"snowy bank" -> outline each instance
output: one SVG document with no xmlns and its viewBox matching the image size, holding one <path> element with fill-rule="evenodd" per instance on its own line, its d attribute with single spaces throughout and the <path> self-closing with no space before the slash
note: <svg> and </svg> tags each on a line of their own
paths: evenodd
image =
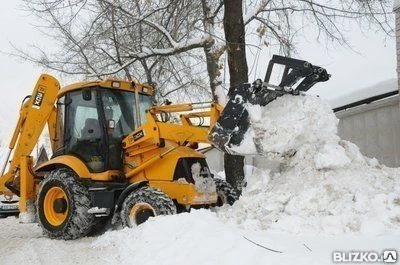
<svg viewBox="0 0 400 265">
<path fill-rule="evenodd" d="M 218 216 L 228 223 L 237 224 L 246 229 L 256 230 L 260 229 L 295 234 L 311 233 L 338 234 L 346 234 L 350 233 L 378 235 L 393 233 L 400 234 L 400 169 L 388 168 L 380 165 L 377 160 L 364 157 L 354 144 L 340 139 L 337 135 L 337 119 L 327 103 L 314 96 L 285 96 L 262 108 L 258 106 L 248 106 L 252 125 L 243 144 L 235 149 L 252 154 L 261 149 L 266 154 L 277 152 L 282 154 L 289 153 L 294 155 L 285 159 L 280 173 L 273 174 L 269 172 L 256 171 L 248 180 L 248 185 L 239 201 L 232 207 L 225 207 L 218 212 Z M 245 146 L 251 146 L 247 150 Z"/>
<path fill-rule="evenodd" d="M 243 238 L 244 232 L 230 225 L 225 224 L 215 217 L 215 213 L 205 210 L 200 210 L 162 218 L 153 218 L 144 224 L 136 228 L 132 229 L 127 228 L 119 231 L 109 232 L 101 236 L 93 243 L 92 247 L 103 254 L 104 257 L 114 257 L 109 261 L 120 264 L 263 264 L 258 258 L 263 256 L 263 250 L 256 247 Z M 134 253 L 140 253 L 140 255 L 131 255 Z M 108 261 L 107 258 L 103 261 Z"/>
<path fill-rule="evenodd" d="M 290 235 L 263 231 L 251 231 L 240 229 L 236 226 L 226 224 L 216 217 L 214 212 L 203 210 L 190 213 L 152 218 L 147 222 L 138 227 L 116 231 L 110 231 L 99 237 L 85 238 L 73 241 L 53 240 L 43 236 L 38 225 L 34 224 L 19 224 L 17 218 L 0 219 L 0 224 L 4 229 L 0 230 L 0 238 L 3 247 L 6 251 L 0 255 L 0 264 L 14 265 L 25 264 L 37 265 L 70 264 L 100 265 L 105 264 L 134 264 L 151 265 L 155 264 L 228 265 L 268 264 L 281 265 L 293 264 L 316 265 L 331 264 L 332 258 L 332 251 L 339 249 L 375 250 L 380 252 L 384 249 L 393 248 L 399 242 L 399 237 L 393 236 L 374 237 L 368 236 L 323 236 L 319 235 L 305 236 Z"/>
</svg>

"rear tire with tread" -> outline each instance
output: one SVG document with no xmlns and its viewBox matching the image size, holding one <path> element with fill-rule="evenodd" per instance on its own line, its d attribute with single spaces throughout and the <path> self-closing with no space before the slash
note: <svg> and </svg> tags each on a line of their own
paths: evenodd
<svg viewBox="0 0 400 265">
<path fill-rule="evenodd" d="M 123 227 L 132 227 L 136 225 L 139 225 L 147 220 L 148 219 L 142 220 L 143 222 L 134 221 L 138 219 L 132 217 L 132 213 L 133 209 L 139 205 L 143 205 L 145 209 L 153 213 L 146 218 L 153 216 L 165 215 L 169 215 L 176 214 L 177 210 L 174 203 L 170 197 L 160 190 L 152 187 L 145 186 L 133 191 L 124 200 L 120 214 L 121 219 Z"/>
</svg>

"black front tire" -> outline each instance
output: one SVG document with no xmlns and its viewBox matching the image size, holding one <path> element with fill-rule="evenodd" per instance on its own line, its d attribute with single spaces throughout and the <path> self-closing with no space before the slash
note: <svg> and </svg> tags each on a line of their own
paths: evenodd
<svg viewBox="0 0 400 265">
<path fill-rule="evenodd" d="M 44 234 L 51 238 L 68 240 L 75 239 L 88 235 L 92 230 L 95 224 L 95 218 L 93 214 L 89 214 L 88 211 L 91 207 L 91 202 L 90 195 L 87 188 L 80 183 L 77 174 L 70 169 L 62 168 L 53 171 L 44 179 L 38 193 L 38 197 L 36 203 L 38 219 L 39 223 L 43 230 Z M 56 187 L 60 189 L 66 194 L 67 207 L 65 220 L 60 225 L 54 225 L 47 219 L 44 208 L 45 198 L 49 190 Z"/>
<path fill-rule="evenodd" d="M 221 179 L 219 179 L 215 178 L 214 181 L 216 185 L 216 188 L 218 196 L 217 206 L 219 207 L 225 204 L 233 205 L 235 201 L 239 200 L 239 195 L 238 191 L 234 188 L 227 182 Z"/>
<path fill-rule="evenodd" d="M 148 218 L 161 215 L 171 215 L 177 212 L 176 206 L 170 197 L 161 191 L 155 188 L 146 186 L 133 191 L 132 193 L 127 196 L 123 203 L 120 215 L 123 227 L 133 227 L 141 224 L 148 220 Z"/>
</svg>

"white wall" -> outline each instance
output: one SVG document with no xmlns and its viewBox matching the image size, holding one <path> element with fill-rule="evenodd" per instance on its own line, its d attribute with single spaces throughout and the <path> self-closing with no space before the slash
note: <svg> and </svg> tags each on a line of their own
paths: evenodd
<svg viewBox="0 0 400 265">
<path fill-rule="evenodd" d="M 343 139 L 348 140 L 356 144 L 364 155 L 377 158 L 382 163 L 388 166 L 395 167 L 400 167 L 400 113 L 399 96 L 395 96 L 365 105 L 360 106 L 349 110 L 336 113 L 337 117 L 340 118 L 338 135 Z"/>
</svg>

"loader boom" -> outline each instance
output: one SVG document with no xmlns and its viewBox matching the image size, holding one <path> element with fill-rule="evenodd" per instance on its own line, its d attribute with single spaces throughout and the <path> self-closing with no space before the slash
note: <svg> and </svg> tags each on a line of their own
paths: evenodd
<svg viewBox="0 0 400 265">
<path fill-rule="evenodd" d="M 32 159 L 31 154 L 47 122 L 48 125 L 50 137 L 54 141 L 56 113 L 55 103 L 57 98 L 57 94 L 60 87 L 59 83 L 54 77 L 44 74 L 40 76 L 31 96 L 27 96 L 21 107 L 18 121 L 9 144 L 9 152 L 5 161 L 0 178 L 0 194 L 11 192 L 20 196 L 20 211 L 23 212 L 25 208 L 25 202 L 30 199 L 34 199 L 33 189 L 34 185 Z"/>
<path fill-rule="evenodd" d="M 126 177 L 129 178 L 133 177 L 163 158 L 164 156 L 180 147 L 188 147 L 192 149 L 197 149 L 199 143 L 211 144 L 208 138 L 208 134 L 211 128 L 219 118 L 222 111 L 223 107 L 218 104 L 211 102 L 205 102 L 203 103 L 182 104 L 161 106 L 154 106 L 149 109 L 146 114 L 146 123 L 141 126 L 124 139 L 123 144 L 124 148 L 135 151 L 128 151 L 128 157 L 136 157 L 129 162 L 138 165 L 133 169 L 126 169 Z M 140 158 L 147 153 L 164 146 L 166 141 L 170 141 L 176 144 L 172 147 L 164 152 L 145 161 Z M 163 115 L 169 116 L 174 113 L 180 113 L 180 124 L 168 122 Z M 197 125 L 192 123 L 196 118 L 200 121 Z M 201 123 L 206 119 L 210 121 L 207 125 Z"/>
</svg>

